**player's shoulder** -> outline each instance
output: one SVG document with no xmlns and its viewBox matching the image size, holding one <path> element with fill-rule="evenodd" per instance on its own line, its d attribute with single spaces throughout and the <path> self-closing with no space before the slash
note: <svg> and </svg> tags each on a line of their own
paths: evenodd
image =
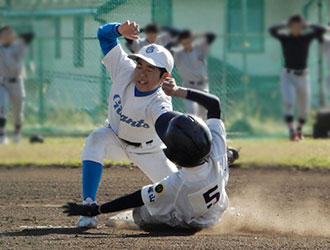
<svg viewBox="0 0 330 250">
<path fill-rule="evenodd" d="M 154 102 L 168 103 L 172 103 L 172 98 L 170 96 L 166 95 L 162 88 L 160 86 L 159 89 L 156 91 L 154 100 L 156 101 Z"/>
<path fill-rule="evenodd" d="M 148 104 L 147 109 L 151 110 L 152 113 L 156 112 L 157 113 L 161 110 L 173 111 L 172 110 L 172 101 L 171 97 L 166 95 L 160 87 L 151 97 Z"/>
<path fill-rule="evenodd" d="M 213 119 L 208 119 L 206 123 L 211 132 L 214 138 L 214 135 L 222 135 L 226 136 L 226 131 L 225 126 L 222 120 L 221 119 L 217 119 L 211 118 Z"/>
<path fill-rule="evenodd" d="M 118 60 L 118 55 L 127 56 L 126 52 L 123 50 L 120 43 L 119 43 L 114 47 L 103 57 L 102 62 L 103 63 L 112 62 L 110 61 Z"/>
</svg>

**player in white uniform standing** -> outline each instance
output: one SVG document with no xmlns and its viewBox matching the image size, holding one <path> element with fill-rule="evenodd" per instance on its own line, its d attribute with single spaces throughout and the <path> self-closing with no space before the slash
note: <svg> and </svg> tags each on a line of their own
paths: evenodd
<svg viewBox="0 0 330 250">
<path fill-rule="evenodd" d="M 143 47 L 154 43 L 166 47 L 171 41 L 173 36 L 170 31 L 167 31 L 160 34 L 160 29 L 158 25 L 152 23 L 147 25 L 146 26 L 143 30 L 143 32 L 145 35 L 145 37 L 133 40 L 131 39 L 126 39 L 126 45 L 129 50 L 134 53 L 138 53 Z"/>
<path fill-rule="evenodd" d="M 163 85 L 163 89 L 168 95 L 180 97 L 197 102 L 208 110 L 206 124 L 198 117 L 173 112 L 169 112 L 159 117 L 155 125 L 158 134 L 167 147 L 164 151 L 168 158 L 182 168 L 177 172 L 155 184 L 145 186 L 140 190 L 107 203 L 100 205 L 79 205 L 75 203 L 69 203 L 63 207 L 69 216 L 76 215 L 94 216 L 103 213 L 114 212 L 127 209 L 134 208 L 133 213 L 134 222 L 141 227 L 163 224 L 174 227 L 196 229 L 206 228 L 218 223 L 228 204 L 228 199 L 225 188 L 229 178 L 226 150 L 226 134 L 224 125 L 220 118 L 221 112 L 219 99 L 212 95 L 195 90 L 177 87 L 173 79 L 167 79 Z"/>
<path fill-rule="evenodd" d="M 141 169 L 151 180 L 156 182 L 177 171 L 176 166 L 167 159 L 162 149 L 163 145 L 155 130 L 154 124 L 160 115 L 172 110 L 171 98 L 165 95 L 160 85 L 168 76 L 174 65 L 174 61 L 170 52 L 160 45 L 152 44 L 142 48 L 138 54 L 127 55 L 117 40 L 121 35 L 129 39 L 138 39 L 139 26 L 134 22 L 127 21 L 123 24 L 111 23 L 101 26 L 98 31 L 98 37 L 101 48 L 105 56 L 102 62 L 110 73 L 112 84 L 109 99 L 109 107 L 108 118 L 105 123 L 104 127 L 94 130 L 87 139 L 81 158 L 83 166 L 82 172 L 83 199 L 85 204 L 91 204 L 96 203 L 96 196 L 102 172 L 104 159 L 109 159 L 115 161 L 131 161 Z M 81 216 L 78 222 L 77 227 L 96 227 L 98 218 Z"/>
<path fill-rule="evenodd" d="M 211 44 L 213 43 L 216 37 L 214 33 L 208 33 L 204 34 L 194 35 L 188 30 L 183 30 L 179 35 L 178 39 L 181 46 L 178 48 L 174 48 L 171 50 L 174 56 L 175 64 L 177 68 L 183 83 L 182 83 L 184 87 L 200 90 L 205 92 L 209 92 L 208 78 L 207 63 L 207 57 L 209 53 Z M 206 118 L 206 112 L 205 108 L 198 104 L 189 100 L 184 100 L 186 112 L 190 114 L 196 115 L 204 119 Z M 194 40 L 198 38 L 198 40 Z"/>
<path fill-rule="evenodd" d="M 23 58 L 25 54 L 27 46 L 33 39 L 33 34 L 29 33 L 17 35 L 11 26 L 5 25 L 0 30 L 0 40 L 1 44 L 0 49 L 0 144 L 7 144 L 8 140 L 6 134 L 5 126 L 7 120 L 6 116 L 7 116 L 6 112 L 8 107 L 8 102 L 10 99 L 15 128 L 13 141 L 15 143 L 19 143 L 21 139 L 21 133 L 20 133 L 23 121 L 23 110 L 25 94 L 24 83 L 22 73 L 23 75 Z"/>
</svg>

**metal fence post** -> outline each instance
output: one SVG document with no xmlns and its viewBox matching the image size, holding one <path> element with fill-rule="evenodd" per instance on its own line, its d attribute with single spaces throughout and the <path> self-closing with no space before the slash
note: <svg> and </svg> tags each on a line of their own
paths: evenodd
<svg viewBox="0 0 330 250">
<path fill-rule="evenodd" d="M 44 84 L 43 65 L 43 42 L 42 38 L 38 38 L 37 40 L 38 50 L 38 79 L 39 99 L 39 110 L 38 115 L 39 119 L 39 123 L 42 124 L 44 123 L 45 117 L 44 97 Z"/>
</svg>

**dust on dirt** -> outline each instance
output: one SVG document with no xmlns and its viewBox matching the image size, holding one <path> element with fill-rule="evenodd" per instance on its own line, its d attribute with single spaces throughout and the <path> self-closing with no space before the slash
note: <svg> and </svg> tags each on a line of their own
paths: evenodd
<svg viewBox="0 0 330 250">
<path fill-rule="evenodd" d="M 296 248 L 303 249 L 330 249 L 330 174 L 316 171 L 304 171 L 277 169 L 232 169 L 227 189 L 230 202 L 230 207 L 225 214 L 221 223 L 212 229 L 204 230 L 193 235 L 180 232 L 146 232 L 131 228 L 108 228 L 104 226 L 109 216 L 100 216 L 100 228 L 86 231 L 74 228 L 77 218 L 64 216 L 60 207 L 68 201 L 81 201 L 81 168 L 35 168 L 0 168 L 0 249 L 77 249 L 94 248 L 129 249 L 168 249 L 179 248 L 202 249 L 246 249 L 250 248 L 279 249 Z M 136 190 L 151 182 L 137 168 L 119 167 L 112 167 L 104 170 L 98 196 L 99 202 L 104 202 Z"/>
</svg>

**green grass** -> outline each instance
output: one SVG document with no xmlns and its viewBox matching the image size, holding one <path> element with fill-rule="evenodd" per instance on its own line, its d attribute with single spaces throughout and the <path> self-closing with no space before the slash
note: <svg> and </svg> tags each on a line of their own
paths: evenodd
<svg viewBox="0 0 330 250">
<path fill-rule="evenodd" d="M 320 140 L 306 139 L 301 142 L 290 142 L 285 138 L 281 139 L 253 139 L 240 140 L 242 139 L 229 140 L 228 145 L 234 146 L 240 149 L 241 159 L 237 162 L 242 167 L 256 166 L 260 167 L 267 166 L 294 166 L 304 168 L 311 168 L 315 167 L 322 168 L 330 168 L 330 140 Z M 41 144 L 29 144 L 26 138 L 20 145 L 11 144 L 7 145 L 0 145 L 0 165 L 42 165 L 61 165 L 80 166 L 80 155 L 84 145 L 85 138 L 78 137 L 74 138 L 64 138 L 45 138 L 45 143 Z M 107 164 L 115 164 L 108 161 Z M 114 163 L 117 164 L 128 164 L 126 163 Z"/>
<path fill-rule="evenodd" d="M 286 137 L 281 139 L 264 139 L 254 140 L 250 139 L 244 140 L 235 140 L 229 141 L 229 145 L 241 148 L 240 154 L 241 158 L 238 162 L 243 167 L 247 167 L 252 165 L 263 166 L 292 166 L 304 168 L 312 168 L 316 167 L 321 168 L 330 168 L 330 140 L 325 140 L 305 139 L 304 141 L 296 142 L 290 142 Z"/>
<path fill-rule="evenodd" d="M 67 137 L 59 138 L 45 138 L 45 143 L 39 144 L 30 144 L 27 139 L 23 139 L 22 143 L 17 145 L 13 144 L 4 145 L 0 145 L 0 165 L 37 165 L 63 165 L 78 166 L 81 164 L 80 160 L 80 156 L 85 142 L 85 138 L 81 137 L 71 138 Z M 115 163 L 107 161 L 107 164 L 111 163 L 113 164 Z M 115 164 L 128 164 L 126 163 L 116 163 Z"/>
</svg>

